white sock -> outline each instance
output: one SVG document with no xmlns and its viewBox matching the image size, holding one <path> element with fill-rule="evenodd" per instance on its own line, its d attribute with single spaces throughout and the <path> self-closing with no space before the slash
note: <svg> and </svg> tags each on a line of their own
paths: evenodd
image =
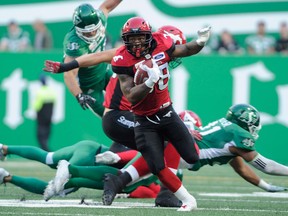
<svg viewBox="0 0 288 216">
<path fill-rule="evenodd" d="M 53 158 L 54 152 L 49 152 L 46 157 L 46 162 L 44 162 L 48 165 L 54 164 Z"/>
<path fill-rule="evenodd" d="M 187 190 L 183 185 L 183 183 L 181 186 L 174 194 L 178 199 L 182 201 L 182 203 L 186 203 L 190 201 L 191 200 L 195 200 L 195 199 Z"/>
<path fill-rule="evenodd" d="M 177 174 L 177 169 L 172 168 L 168 167 L 176 176 Z"/>
<path fill-rule="evenodd" d="M 125 170 L 127 172 L 128 172 L 131 177 L 132 181 L 133 182 L 139 179 L 139 174 L 136 168 L 132 165 L 128 166 Z"/>
</svg>

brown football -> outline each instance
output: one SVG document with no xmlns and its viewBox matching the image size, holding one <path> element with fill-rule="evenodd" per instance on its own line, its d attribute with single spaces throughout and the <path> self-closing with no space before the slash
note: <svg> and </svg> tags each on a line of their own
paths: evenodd
<svg viewBox="0 0 288 216">
<path fill-rule="evenodd" d="M 134 79 L 134 83 L 137 85 L 144 83 L 148 78 L 149 76 L 147 72 L 147 71 L 144 70 L 139 66 L 135 74 Z M 141 64 L 146 65 L 151 68 L 153 67 L 153 64 L 151 59 L 148 59 L 146 60 Z"/>
</svg>

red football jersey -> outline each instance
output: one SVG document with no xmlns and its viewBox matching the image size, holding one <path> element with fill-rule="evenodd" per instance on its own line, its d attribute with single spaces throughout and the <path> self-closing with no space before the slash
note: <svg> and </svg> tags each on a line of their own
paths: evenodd
<svg viewBox="0 0 288 216">
<path fill-rule="evenodd" d="M 142 100 L 138 103 L 132 106 L 133 112 L 137 115 L 143 115 L 147 116 L 152 115 L 158 112 L 161 107 L 171 104 L 171 100 L 168 89 L 168 83 L 170 76 L 168 68 L 168 64 L 171 59 L 170 56 L 175 48 L 173 41 L 170 37 L 165 37 L 161 34 L 156 32 L 153 35 L 154 41 L 152 44 L 152 57 L 157 63 L 159 67 L 161 73 L 160 78 L 153 88 L 153 91 L 150 93 Z M 117 51 L 111 63 L 114 72 L 118 74 L 126 74 L 132 77 L 134 77 L 136 71 L 140 63 L 145 60 L 145 57 L 137 58 L 130 54 L 124 46 L 121 46 Z"/>
<path fill-rule="evenodd" d="M 131 110 L 131 104 L 126 98 L 123 94 L 120 87 L 120 83 L 118 79 L 116 74 L 113 74 L 109 81 L 108 85 L 106 87 L 105 99 L 103 103 L 103 106 L 110 109 L 123 110 Z"/>
</svg>

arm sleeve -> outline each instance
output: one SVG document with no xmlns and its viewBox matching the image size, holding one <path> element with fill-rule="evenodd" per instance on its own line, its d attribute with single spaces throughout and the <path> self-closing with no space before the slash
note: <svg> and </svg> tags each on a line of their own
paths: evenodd
<svg viewBox="0 0 288 216">
<path fill-rule="evenodd" d="M 250 162 L 249 162 L 252 166 L 261 171 L 267 174 L 274 175 L 283 176 L 287 176 L 288 174 L 288 167 L 278 163 L 272 160 L 266 158 L 258 153 L 256 157 Z"/>
</svg>

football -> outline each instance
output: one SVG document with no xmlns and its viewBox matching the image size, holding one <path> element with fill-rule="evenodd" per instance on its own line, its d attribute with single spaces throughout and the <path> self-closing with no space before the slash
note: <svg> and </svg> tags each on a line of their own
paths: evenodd
<svg viewBox="0 0 288 216">
<path fill-rule="evenodd" d="M 138 85 L 143 83 L 147 80 L 149 76 L 147 72 L 147 71 L 144 70 L 139 66 L 136 72 L 134 77 L 134 81 L 135 85 Z M 153 67 L 153 64 L 151 59 L 148 59 L 141 63 L 144 65 L 146 65 L 151 68 Z"/>
</svg>

